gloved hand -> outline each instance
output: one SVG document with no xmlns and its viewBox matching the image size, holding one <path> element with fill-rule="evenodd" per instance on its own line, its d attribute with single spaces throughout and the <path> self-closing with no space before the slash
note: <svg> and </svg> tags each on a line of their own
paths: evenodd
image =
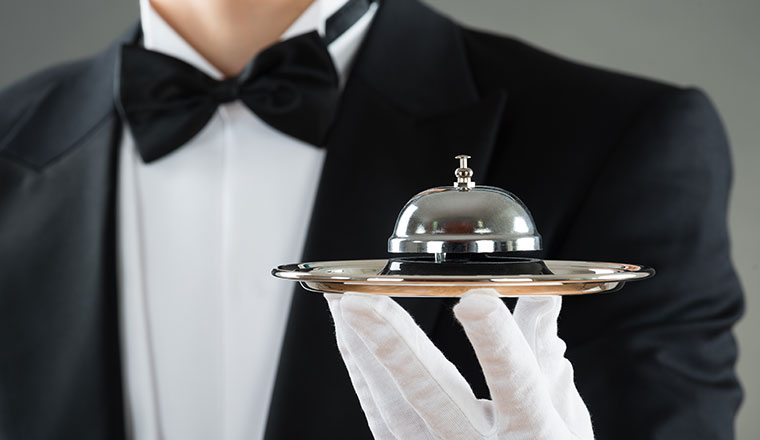
<svg viewBox="0 0 760 440">
<path fill-rule="evenodd" d="M 561 305 L 561 297 L 526 297 L 519 299 L 513 316 L 492 289 L 476 289 L 467 293 L 454 308 L 455 316 L 463 326 L 480 363 L 493 400 L 477 399 L 459 371 L 433 344 L 405 310 L 389 297 L 352 294 L 325 294 L 334 319 L 338 345 L 372 432 L 376 439 L 505 439 L 513 440 L 562 439 L 594 439 L 589 413 L 574 385 L 572 365 L 564 358 L 565 344 L 557 335 L 557 320 Z"/>
</svg>

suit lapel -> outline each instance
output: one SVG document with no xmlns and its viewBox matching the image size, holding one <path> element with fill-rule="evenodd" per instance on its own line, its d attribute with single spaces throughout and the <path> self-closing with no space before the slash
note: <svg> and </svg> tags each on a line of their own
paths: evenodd
<svg viewBox="0 0 760 440">
<path fill-rule="evenodd" d="M 497 134 L 505 99 L 503 92 L 480 98 L 472 80 L 456 25 L 414 1 L 384 0 L 358 55 L 344 93 L 342 107 L 331 136 L 304 252 L 304 261 L 386 257 L 387 241 L 399 210 L 411 196 L 430 187 L 453 183 L 454 155 L 466 153 L 473 156 L 473 168 L 484 170 Z M 332 324 L 323 296 L 297 288 L 293 300 L 270 411 L 266 438 L 363 438 L 368 435 L 367 426 L 336 346 Z M 442 302 L 428 299 L 410 299 L 401 302 L 427 332 L 432 331 Z"/>
</svg>

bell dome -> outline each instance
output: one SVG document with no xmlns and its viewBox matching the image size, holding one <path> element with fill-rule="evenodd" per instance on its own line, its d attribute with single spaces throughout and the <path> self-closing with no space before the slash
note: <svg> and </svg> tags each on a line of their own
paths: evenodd
<svg viewBox="0 0 760 440">
<path fill-rule="evenodd" d="M 485 253 L 542 250 L 541 237 L 527 208 L 516 196 L 502 189 L 488 186 L 477 186 L 471 180 L 473 173 L 467 166 L 467 156 L 456 156 L 461 162 L 455 173 L 457 180 L 453 186 L 433 188 L 417 194 L 403 207 L 397 219 L 392 236 L 388 239 L 388 251 L 392 253 L 430 253 L 435 254 L 458 253 Z"/>
</svg>

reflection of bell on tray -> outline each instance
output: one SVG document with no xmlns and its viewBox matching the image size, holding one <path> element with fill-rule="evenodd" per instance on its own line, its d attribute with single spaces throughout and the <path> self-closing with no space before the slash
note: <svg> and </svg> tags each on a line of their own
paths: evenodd
<svg viewBox="0 0 760 440">
<path fill-rule="evenodd" d="M 454 172 L 457 179 L 453 186 L 433 188 L 416 195 L 402 209 L 397 219 L 393 234 L 388 241 L 388 252 L 406 255 L 384 260 L 365 260 L 299 263 L 280 266 L 272 271 L 274 276 L 299 282 L 308 290 L 319 292 L 355 292 L 396 296 L 458 296 L 473 288 L 484 287 L 493 288 L 503 296 L 586 294 L 618 290 L 627 281 L 647 278 L 655 274 L 653 269 L 631 264 L 544 260 L 512 256 L 517 251 L 541 251 L 541 240 L 529 211 L 514 195 L 499 188 L 474 185 L 473 172 L 467 165 L 468 156 L 457 156 L 461 166 Z"/>
</svg>

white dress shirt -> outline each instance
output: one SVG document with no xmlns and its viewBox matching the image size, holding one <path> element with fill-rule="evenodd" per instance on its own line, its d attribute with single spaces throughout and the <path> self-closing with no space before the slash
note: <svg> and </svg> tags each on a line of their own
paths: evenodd
<svg viewBox="0 0 760 440">
<path fill-rule="evenodd" d="M 125 401 L 128 433 L 133 439 L 258 439 L 263 435 L 294 285 L 274 279 L 269 271 L 278 264 L 297 261 L 301 254 L 325 152 L 269 127 L 239 101 L 221 105 L 202 131 L 181 148 L 149 164 L 143 164 L 128 128 L 124 130 L 120 151 L 118 208 L 120 259 L 120 300 Z M 188 44 L 152 8 L 148 0 L 140 0 L 144 47 L 183 60 L 216 79 L 224 76 Z M 343 82 L 376 9 L 374 3 L 368 12 L 328 47 Z M 287 38 L 316 29 L 323 34 L 325 20 L 347 0 L 316 0 L 280 38 Z"/>
</svg>

